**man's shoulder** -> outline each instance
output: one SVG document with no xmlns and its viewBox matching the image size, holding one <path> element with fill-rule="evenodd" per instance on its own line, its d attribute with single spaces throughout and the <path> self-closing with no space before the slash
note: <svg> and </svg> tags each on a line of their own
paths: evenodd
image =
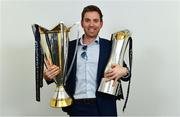
<svg viewBox="0 0 180 117">
<path fill-rule="evenodd" d="M 100 39 L 99 37 L 100 43 L 106 43 L 111 44 L 111 41 L 105 38 L 100 37 Z"/>
<path fill-rule="evenodd" d="M 100 40 L 107 41 L 111 41 L 107 39 L 108 38 L 99 37 Z"/>
<path fill-rule="evenodd" d="M 73 45 L 71 46 L 76 45 L 77 39 L 73 40 L 71 40 L 69 41 L 69 45 Z"/>
<path fill-rule="evenodd" d="M 69 43 L 73 43 L 77 41 L 77 39 L 73 39 L 75 40 L 70 40 Z"/>
</svg>

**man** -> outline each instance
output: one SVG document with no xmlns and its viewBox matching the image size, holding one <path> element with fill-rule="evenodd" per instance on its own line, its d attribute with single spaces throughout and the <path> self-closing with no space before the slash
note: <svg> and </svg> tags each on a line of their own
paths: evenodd
<svg viewBox="0 0 180 117">
<path fill-rule="evenodd" d="M 61 108 L 65 111 L 71 116 L 81 116 L 79 115 L 90 116 L 94 115 L 97 116 L 103 116 L 107 115 L 112 116 L 117 116 L 116 103 L 117 97 L 101 93 L 97 91 L 101 81 L 102 77 L 106 77 L 110 80 L 114 80 L 116 81 L 121 78 L 128 74 L 128 69 L 117 64 L 113 64 L 111 69 L 104 73 L 104 71 L 111 53 L 112 42 L 105 39 L 99 37 L 98 34 L 103 25 L 103 16 L 100 9 L 96 6 L 90 5 L 83 9 L 82 14 L 81 25 L 84 30 L 84 34 L 79 40 L 78 48 L 75 60 L 70 74 L 66 82 L 65 88 L 67 92 L 73 99 L 73 103 L 70 107 Z M 55 65 L 51 65 L 45 70 L 44 74 L 44 78 L 50 82 L 55 76 L 61 72 L 60 68 Z M 72 61 L 76 44 L 76 40 L 69 42 L 68 61 L 68 68 Z"/>
</svg>

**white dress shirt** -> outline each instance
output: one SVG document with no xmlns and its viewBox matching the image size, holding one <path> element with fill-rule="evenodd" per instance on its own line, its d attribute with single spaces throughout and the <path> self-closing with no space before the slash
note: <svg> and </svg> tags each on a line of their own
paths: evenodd
<svg viewBox="0 0 180 117">
<path fill-rule="evenodd" d="M 97 71 L 98 67 L 99 53 L 99 37 L 97 36 L 95 40 L 91 43 L 88 45 L 83 44 L 83 38 L 80 39 L 80 44 L 78 46 L 77 59 L 77 63 L 76 80 L 76 87 L 74 97 L 76 99 L 90 98 L 94 98 L 96 97 L 95 94 L 97 87 Z M 81 54 L 84 52 L 87 52 L 85 53 L 87 56 L 83 58 Z M 81 49 L 85 46 L 87 46 L 86 50 Z"/>
</svg>

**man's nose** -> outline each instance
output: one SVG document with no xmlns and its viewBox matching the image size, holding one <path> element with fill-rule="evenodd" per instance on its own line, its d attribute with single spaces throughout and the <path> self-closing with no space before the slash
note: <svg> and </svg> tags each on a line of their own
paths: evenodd
<svg viewBox="0 0 180 117">
<path fill-rule="evenodd" d="M 94 22 L 92 20 L 90 23 L 90 26 L 94 26 Z"/>
</svg>

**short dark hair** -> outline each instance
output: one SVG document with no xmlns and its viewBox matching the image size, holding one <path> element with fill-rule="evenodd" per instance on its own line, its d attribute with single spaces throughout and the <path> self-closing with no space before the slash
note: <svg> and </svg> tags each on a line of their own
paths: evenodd
<svg viewBox="0 0 180 117">
<path fill-rule="evenodd" d="M 86 12 L 94 12 L 92 11 L 98 12 L 98 13 L 100 17 L 100 21 L 103 21 L 103 16 L 101 11 L 97 6 L 93 5 L 91 5 L 84 7 L 84 8 L 81 14 L 81 21 L 83 21 L 84 16 Z"/>
</svg>

